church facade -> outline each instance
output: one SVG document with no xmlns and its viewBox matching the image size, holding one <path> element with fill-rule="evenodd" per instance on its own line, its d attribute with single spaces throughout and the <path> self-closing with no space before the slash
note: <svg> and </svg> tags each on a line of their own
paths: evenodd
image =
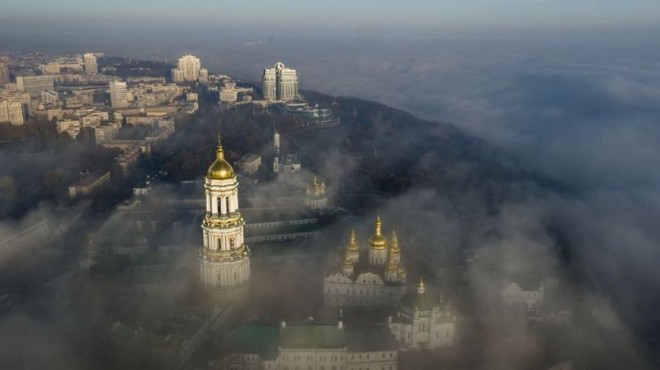
<svg viewBox="0 0 660 370">
<path fill-rule="evenodd" d="M 411 293 L 402 298 L 400 309 L 396 316 L 389 316 L 388 325 L 397 342 L 404 348 L 417 349 L 431 349 L 449 346 L 454 344 L 455 334 L 456 318 L 450 305 L 447 301 L 440 299 L 431 292 L 427 292 L 423 280 L 421 280 L 416 293 Z"/>
<path fill-rule="evenodd" d="M 401 252 L 396 232 L 392 232 L 391 243 L 382 233 L 382 224 L 379 216 L 375 224 L 375 233 L 369 238 L 369 248 L 366 255 L 361 255 L 355 232 L 351 233 L 350 241 L 344 252 L 342 267 L 330 272 L 324 279 L 324 306 L 329 307 L 389 307 L 398 305 L 406 290 L 406 271 L 401 260 Z"/>
<path fill-rule="evenodd" d="M 203 245 L 199 254 L 200 279 L 202 284 L 211 291 L 218 299 L 231 299 L 243 296 L 246 292 L 250 277 L 250 250 L 244 240 L 244 230 L 245 222 L 239 210 L 238 199 L 238 182 L 232 166 L 225 160 L 223 147 L 219 141 L 216 153 L 216 159 L 208 169 L 204 184 L 206 211 L 201 227 L 203 232 Z"/>
</svg>

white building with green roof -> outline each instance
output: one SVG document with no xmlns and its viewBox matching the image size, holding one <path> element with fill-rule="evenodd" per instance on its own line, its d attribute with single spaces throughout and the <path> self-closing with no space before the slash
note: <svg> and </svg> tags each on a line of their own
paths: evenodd
<svg viewBox="0 0 660 370">
<path fill-rule="evenodd" d="M 289 325 L 282 321 L 280 327 L 260 325 L 246 325 L 233 330 L 226 338 L 229 353 L 220 361 L 210 363 L 212 369 L 249 370 L 396 370 L 398 358 L 397 345 L 389 330 L 383 326 L 361 331 L 349 331 L 340 320 L 337 325 L 332 325 L 312 323 Z"/>
</svg>

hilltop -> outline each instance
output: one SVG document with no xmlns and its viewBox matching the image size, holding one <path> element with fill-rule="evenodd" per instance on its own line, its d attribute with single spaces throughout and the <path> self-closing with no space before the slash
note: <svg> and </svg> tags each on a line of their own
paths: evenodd
<svg viewBox="0 0 660 370">
<path fill-rule="evenodd" d="M 503 200 L 525 197 L 526 193 L 548 187 L 561 188 L 560 185 L 527 171 L 506 155 L 482 140 L 470 135 L 451 124 L 422 120 L 409 113 L 374 102 L 351 97 L 334 97 L 307 91 L 309 101 L 331 106 L 341 118 L 341 126 L 329 128 L 308 128 L 300 118 L 284 116 L 251 106 L 207 110 L 179 121 L 174 139 L 155 152 L 152 159 L 152 166 L 162 165 L 168 172 L 170 181 L 197 179 L 212 160 L 217 134 L 221 132 L 228 159 L 233 162 L 249 152 L 263 155 L 265 167 L 270 165 L 273 129 L 284 136 L 284 150 L 298 153 L 303 166 L 323 177 L 342 194 L 348 196 L 338 200 L 341 205 L 354 211 L 365 210 L 377 205 L 378 199 L 398 196 L 412 189 L 431 188 L 449 197 L 463 198 L 467 192 L 494 211 Z"/>
</svg>

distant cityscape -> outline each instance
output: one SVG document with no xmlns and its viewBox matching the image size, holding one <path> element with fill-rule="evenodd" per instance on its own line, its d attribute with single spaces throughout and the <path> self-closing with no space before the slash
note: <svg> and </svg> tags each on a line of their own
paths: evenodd
<svg viewBox="0 0 660 370">
<path fill-rule="evenodd" d="M 126 301 L 158 297 L 159 304 L 139 306 L 139 317 L 116 313 L 99 326 L 92 358 L 115 358 L 110 368 L 121 368 L 317 370 L 379 370 L 414 369 L 410 355 L 449 357 L 465 336 L 472 319 L 452 288 L 465 265 L 492 262 L 475 251 L 466 251 L 462 261 L 430 273 L 407 261 L 416 230 L 404 232 L 384 217 L 368 215 L 366 222 L 338 204 L 335 195 L 342 194 L 331 170 L 310 166 L 298 155 L 301 145 L 272 121 L 283 116 L 294 129 L 327 132 L 342 126 L 342 116 L 332 100 L 313 103 L 300 93 L 298 72 L 280 62 L 264 68 L 260 86 L 206 70 L 198 57 L 182 55 L 175 65 L 110 58 L 99 52 L 87 52 L 81 55 L 47 56 L 38 53 L 0 58 L 0 122 L 6 130 L 43 125 L 53 125 L 59 138 L 113 151 L 112 162 L 120 170 L 91 166 L 65 187 L 70 202 L 87 201 L 118 182 L 132 191 L 125 199 L 110 204 L 96 226 L 84 231 L 77 261 L 43 284 L 45 290 L 57 297 L 90 273 L 101 274 L 127 291 Z M 218 132 L 204 134 L 216 136 L 215 159 L 197 177 L 203 180 L 185 180 L 166 190 L 160 180 L 168 170 L 146 159 L 157 150 L 172 154 L 176 146 L 167 147 L 182 128 L 188 129 L 193 119 L 225 119 L 210 114 L 243 110 L 263 113 L 269 145 L 247 153 Z M 538 325 L 564 331 L 575 323 L 573 308 L 561 299 L 562 283 L 552 274 L 528 273 L 503 277 L 506 283 L 492 288 L 495 299 L 507 308 L 501 319 L 511 324 L 508 336 L 501 338 L 501 353 L 533 354 L 538 343 L 526 337 L 525 327 Z M 285 270 L 300 279 L 315 282 L 296 292 L 303 300 L 321 297 L 314 311 L 284 312 L 272 310 L 263 302 L 284 300 L 277 291 L 288 289 L 272 277 Z M 0 248 L 19 249 L 27 238 L 52 233 L 53 226 L 40 221 L 1 241 Z M 599 327 L 617 331 L 621 322 L 607 306 L 597 303 L 591 311 Z M 572 358 L 558 356 L 547 369 L 572 369 Z M 57 225 L 58 235 L 66 235 L 80 214 Z M 175 305 L 167 299 L 173 286 L 187 293 Z M 327 242 L 327 233 L 340 235 L 341 244 Z M 0 296 L 0 303 L 12 306 L 10 294 Z M 228 147 L 240 154 L 231 162 Z M 200 149 L 211 158 L 212 147 Z M 381 158 L 374 148 L 373 158 Z"/>
</svg>

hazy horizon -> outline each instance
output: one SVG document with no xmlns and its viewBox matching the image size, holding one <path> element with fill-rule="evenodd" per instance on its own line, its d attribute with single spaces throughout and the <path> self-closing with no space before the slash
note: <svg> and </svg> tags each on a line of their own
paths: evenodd
<svg viewBox="0 0 660 370">
<path fill-rule="evenodd" d="M 403 225 L 404 253 L 424 261 L 429 272 L 446 268 L 430 256 L 450 266 L 471 251 L 487 256 L 464 271 L 475 311 L 492 304 L 501 280 L 493 278 L 488 255 L 505 274 L 521 270 L 534 274 L 554 274 L 568 281 L 567 300 L 579 305 L 596 301 L 612 306 L 626 326 L 616 336 L 650 367 L 660 362 L 656 352 L 660 322 L 654 315 L 660 303 L 660 280 L 656 265 L 660 255 L 657 221 L 660 214 L 660 57 L 660 1 L 483 0 L 398 2 L 358 0 L 350 2 L 292 1 L 254 4 L 234 1 L 184 3 L 175 1 L 116 1 L 112 3 L 69 0 L 56 3 L 30 0 L 7 2 L 0 17 L 0 55 L 10 51 L 67 54 L 98 52 L 113 56 L 174 63 L 182 54 L 194 54 L 211 73 L 221 73 L 259 85 L 263 68 L 280 61 L 297 71 L 300 89 L 370 100 L 410 112 L 421 118 L 454 125 L 464 131 L 448 144 L 445 125 L 434 126 L 429 136 L 436 152 L 404 161 L 425 171 L 445 155 L 449 158 L 482 139 L 493 158 L 466 157 L 448 164 L 434 176 L 466 186 L 464 193 L 449 195 L 441 183 L 411 184 L 406 192 L 386 198 L 378 207 L 389 227 Z M 506 168 L 513 161 L 530 178 L 502 185 L 485 175 L 466 185 L 460 182 L 489 159 Z M 338 147 L 322 158 L 318 176 L 342 183 L 358 161 Z M 488 329 L 482 334 L 493 352 L 484 354 L 482 367 L 497 368 L 497 349 L 505 333 L 496 304 L 493 316 L 484 319 Z M 217 105 L 213 99 L 212 107 L 196 116 L 187 127 L 221 125 Z M 0 327 L 18 328 L 31 327 L 21 320 L 0 320 Z M 473 189 L 480 189 L 499 202 L 494 210 Z M 540 177 L 566 187 L 560 190 L 534 182 Z M 416 134 L 406 128 L 396 133 L 402 142 Z M 362 111 L 361 119 L 388 123 L 388 117 L 371 117 Z M 28 331 L 19 347 L 28 350 L 32 337 Z M 12 154 L 0 152 L 3 163 L 15 163 Z M 595 343 L 603 337 L 576 330 L 585 339 L 592 335 Z M 510 368 L 509 359 L 500 358 L 500 368 Z M 296 268 L 296 274 L 320 274 Z M 175 191 L 166 190 L 164 197 L 176 197 Z M 383 150 L 378 158 L 386 162 L 388 153 Z M 32 214 L 49 213 L 40 206 Z M 44 335 L 51 343 L 61 338 Z M 15 225 L 7 223 L 6 230 L 14 231 Z M 176 142 L 188 144 L 186 135 Z M 244 121 L 228 120 L 239 127 Z M 583 347 L 574 359 L 578 364 Z"/>
<path fill-rule="evenodd" d="M 205 22 L 221 23 L 232 26 L 245 26 L 247 22 L 264 27 L 310 27 L 315 28 L 319 26 L 368 28 L 376 25 L 389 28 L 411 27 L 431 29 L 441 27 L 528 27 L 532 28 L 605 27 L 646 24 L 650 25 L 657 24 L 660 19 L 660 4 L 654 1 L 638 0 L 623 2 L 616 0 L 586 0 L 577 2 L 566 0 L 469 0 L 465 1 L 447 0 L 442 1 L 416 0 L 404 2 L 389 0 L 362 0 L 334 2 L 316 0 L 262 1 L 257 8 L 251 2 L 198 0 L 193 2 L 141 0 L 134 1 L 92 2 L 81 0 L 63 0 L 56 3 L 42 0 L 6 1 L 1 19 L 20 19 L 34 27 L 36 22 L 52 20 L 56 17 L 58 22 L 109 21 L 121 27 L 126 22 L 144 22 L 148 25 L 168 20 L 176 20 L 179 24 L 193 21 L 197 24 Z"/>
</svg>

